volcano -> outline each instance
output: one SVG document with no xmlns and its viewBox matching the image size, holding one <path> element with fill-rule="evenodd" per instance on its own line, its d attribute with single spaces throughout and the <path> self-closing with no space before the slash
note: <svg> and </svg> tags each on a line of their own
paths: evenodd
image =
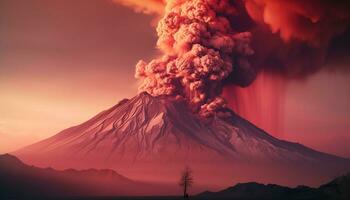
<svg viewBox="0 0 350 200">
<path fill-rule="evenodd" d="M 64 130 L 54 136 L 12 153 L 27 163 L 42 167 L 54 167 L 59 169 L 70 168 L 82 169 L 91 168 L 111 168 L 126 176 L 136 180 L 142 180 L 168 182 L 177 182 L 181 170 L 186 166 L 191 167 L 195 175 L 197 185 L 205 185 L 211 188 L 219 188 L 237 182 L 257 181 L 265 183 L 275 183 L 287 185 L 305 184 L 316 185 L 340 174 L 350 172 L 350 160 L 316 151 L 299 144 L 281 140 L 270 135 L 234 113 L 228 109 L 229 115 L 224 117 L 216 116 L 209 118 L 203 118 L 194 113 L 183 100 L 167 96 L 154 97 L 146 93 L 141 93 L 131 99 L 124 99 L 111 108 L 100 113 L 84 123 Z"/>
</svg>

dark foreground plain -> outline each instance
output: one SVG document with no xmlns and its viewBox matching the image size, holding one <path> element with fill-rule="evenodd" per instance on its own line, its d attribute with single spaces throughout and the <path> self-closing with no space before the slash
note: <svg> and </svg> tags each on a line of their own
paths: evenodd
<svg viewBox="0 0 350 200">
<path fill-rule="evenodd" d="M 99 170 L 85 170 L 81 171 L 73 170 L 58 171 L 53 169 L 45 169 L 28 166 L 23 163 L 15 157 L 10 155 L 0 155 L 0 200 L 103 200 L 172 200 L 185 199 L 180 196 L 159 196 L 167 192 L 168 187 L 160 187 L 156 185 L 134 181 L 120 175 L 113 171 Z M 224 200 L 228 199 L 233 200 L 350 200 L 350 174 L 339 177 L 317 188 L 304 186 L 300 186 L 293 188 L 272 184 L 262 184 L 254 182 L 246 183 L 240 183 L 233 186 L 217 192 L 207 191 L 196 195 L 192 195 L 189 199 L 202 200 Z M 133 196 L 130 194 L 145 194 L 148 196 Z M 151 194 L 142 193 L 141 190 L 154 192 Z"/>
<path fill-rule="evenodd" d="M 154 196 L 141 197 L 137 196 L 139 197 L 17 197 L 1 199 L 2 200 L 177 200 L 184 199 L 183 197 L 171 196 L 158 196 L 160 197 Z M 189 199 L 198 199 L 193 197 Z"/>
<path fill-rule="evenodd" d="M 249 183 L 241 183 L 218 192 L 205 192 L 190 197 L 189 199 L 200 200 L 273 200 L 350 200 L 350 174 L 336 178 L 332 181 L 317 188 L 313 188 L 305 186 L 299 186 L 295 188 L 291 188 L 277 185 L 269 184 L 266 185 L 253 182 Z M 67 197 L 31 196 L 9 196 L 5 197 L 0 195 L 0 200 L 46 200 L 44 199 L 51 200 L 179 200 L 184 198 L 180 196 L 150 196 L 144 197 L 140 196 L 134 197 L 106 197 L 108 196 L 100 197 Z"/>
</svg>

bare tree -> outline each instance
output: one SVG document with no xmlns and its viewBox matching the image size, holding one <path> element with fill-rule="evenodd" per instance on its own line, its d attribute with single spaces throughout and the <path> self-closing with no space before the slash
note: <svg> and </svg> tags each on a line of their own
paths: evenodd
<svg viewBox="0 0 350 200">
<path fill-rule="evenodd" d="M 185 167 L 185 168 L 182 173 L 181 176 L 180 182 L 179 184 L 183 189 L 183 194 L 184 198 L 188 198 L 189 196 L 187 192 L 188 192 L 188 188 L 192 186 L 193 184 L 193 175 L 192 171 L 189 167 Z"/>
</svg>

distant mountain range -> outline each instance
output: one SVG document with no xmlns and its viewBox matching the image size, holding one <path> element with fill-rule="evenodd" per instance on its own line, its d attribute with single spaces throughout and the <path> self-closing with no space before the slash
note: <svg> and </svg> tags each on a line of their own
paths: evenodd
<svg viewBox="0 0 350 200">
<path fill-rule="evenodd" d="M 197 198 L 202 199 L 219 199 L 242 200 L 308 200 L 350 200 L 350 174 L 348 174 L 337 178 L 332 181 L 317 188 L 313 188 L 305 186 L 300 186 L 293 188 L 291 188 L 273 184 L 260 184 L 255 182 L 245 183 L 240 183 L 234 186 L 218 192 L 204 192 L 198 195 Z"/>
<path fill-rule="evenodd" d="M 195 172 L 197 183 L 210 184 L 209 188 L 216 189 L 221 188 L 236 182 L 243 182 L 256 181 L 265 183 L 272 182 L 285 185 L 292 185 L 301 184 L 316 185 L 336 176 L 350 171 L 350 160 L 332 155 L 316 151 L 300 144 L 286 141 L 275 138 L 234 113 L 228 109 L 223 111 L 224 116 L 218 115 L 211 118 L 202 118 L 191 111 L 183 100 L 167 96 L 154 97 L 146 93 L 141 93 L 133 98 L 124 100 L 111 108 L 100 113 L 91 119 L 79 125 L 67 129 L 47 139 L 12 153 L 25 162 L 36 166 L 47 167 L 54 167 L 60 169 L 73 168 L 77 169 L 96 168 L 111 168 L 130 178 L 139 180 L 152 181 L 177 180 L 179 172 L 188 164 Z"/>
<path fill-rule="evenodd" d="M 77 196 L 114 196 L 137 195 L 145 195 L 174 193 L 175 188 L 170 191 L 168 186 L 163 184 L 157 184 L 140 182 L 128 179 L 112 170 L 105 169 L 99 170 L 94 169 L 82 170 L 77 170 L 71 169 L 60 171 L 50 168 L 39 168 L 26 165 L 17 158 L 8 154 L 0 155 L 0 199 L 15 199 L 19 197 L 27 198 L 32 197 L 43 197 L 50 196 L 54 197 Z M 156 190 L 153 188 L 158 188 L 161 190 Z"/>
</svg>

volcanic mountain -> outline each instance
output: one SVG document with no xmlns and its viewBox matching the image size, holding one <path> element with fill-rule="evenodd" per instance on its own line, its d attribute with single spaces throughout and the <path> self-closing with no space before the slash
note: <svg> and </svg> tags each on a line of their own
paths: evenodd
<svg viewBox="0 0 350 200">
<path fill-rule="evenodd" d="M 134 179 L 170 182 L 177 182 L 180 171 L 186 166 L 190 166 L 194 172 L 198 184 L 209 185 L 214 188 L 230 185 L 235 182 L 259 181 L 264 183 L 271 182 L 287 185 L 306 184 L 315 185 L 341 174 L 350 171 L 350 160 L 312 150 L 300 144 L 281 140 L 270 135 L 234 113 L 228 109 L 229 115 L 224 117 L 216 116 L 209 118 L 203 118 L 193 113 L 184 101 L 166 96 L 154 97 L 146 93 L 141 93 L 133 98 L 123 100 L 113 107 L 100 113 L 86 122 L 67 129 L 47 139 L 19 150 L 13 153 L 27 163 L 43 167 L 68 168 L 111 168 L 126 176 Z"/>
</svg>

